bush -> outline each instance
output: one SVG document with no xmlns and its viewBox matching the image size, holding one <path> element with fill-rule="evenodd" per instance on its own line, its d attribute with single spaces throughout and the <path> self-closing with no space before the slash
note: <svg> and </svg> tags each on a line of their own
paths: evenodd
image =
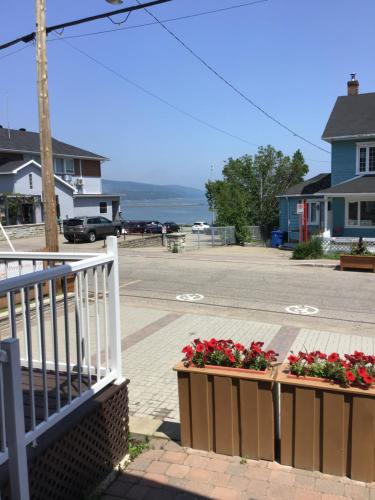
<svg viewBox="0 0 375 500">
<path fill-rule="evenodd" d="M 317 259 L 323 257 L 323 251 L 322 242 L 320 238 L 312 238 L 309 242 L 305 243 L 299 243 L 294 250 L 292 258 L 297 260 L 312 259 Z"/>
<path fill-rule="evenodd" d="M 367 244 L 364 242 L 362 237 L 360 237 L 358 243 L 355 243 L 352 245 L 350 254 L 353 255 L 372 255 L 368 250 Z"/>
</svg>

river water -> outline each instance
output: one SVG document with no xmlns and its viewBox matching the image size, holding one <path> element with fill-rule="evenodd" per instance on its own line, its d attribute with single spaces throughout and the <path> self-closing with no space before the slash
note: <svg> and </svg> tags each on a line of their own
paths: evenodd
<svg viewBox="0 0 375 500">
<path fill-rule="evenodd" d="M 206 200 L 188 199 L 145 200 L 128 200 L 122 197 L 121 202 L 122 218 L 126 220 L 153 220 L 161 222 L 167 222 L 172 221 L 181 224 L 192 224 L 196 221 L 205 221 L 210 223 L 212 216 L 207 204 Z"/>
</svg>

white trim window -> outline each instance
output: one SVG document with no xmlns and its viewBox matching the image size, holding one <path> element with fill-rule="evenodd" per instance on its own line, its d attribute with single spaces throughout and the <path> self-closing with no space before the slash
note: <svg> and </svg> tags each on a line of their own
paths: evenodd
<svg viewBox="0 0 375 500">
<path fill-rule="evenodd" d="M 358 143 L 357 145 L 356 168 L 357 174 L 363 175 L 364 174 L 375 174 L 375 143 L 371 143 Z"/>
<path fill-rule="evenodd" d="M 67 174 L 70 175 L 74 175 L 74 160 L 72 159 L 60 158 L 54 158 L 54 170 L 55 174 L 59 175 L 63 175 Z"/>
<path fill-rule="evenodd" d="M 320 202 L 318 201 L 308 201 L 308 224 L 311 225 L 318 225 L 320 220 Z"/>
<path fill-rule="evenodd" d="M 345 221 L 346 227 L 360 227 L 362 228 L 375 227 L 375 200 L 349 200 L 346 200 Z"/>
</svg>

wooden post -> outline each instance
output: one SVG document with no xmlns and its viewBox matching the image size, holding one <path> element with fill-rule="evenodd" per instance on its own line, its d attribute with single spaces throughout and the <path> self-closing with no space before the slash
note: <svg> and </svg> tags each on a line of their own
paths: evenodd
<svg viewBox="0 0 375 500">
<path fill-rule="evenodd" d="M 58 252 L 58 238 L 55 187 L 54 177 L 52 144 L 49 107 L 47 70 L 46 41 L 45 8 L 45 0 L 36 0 L 36 50 L 37 72 L 38 96 L 39 122 L 41 163 L 42 167 L 43 193 L 43 207 L 45 227 L 46 246 L 46 250 L 52 252 Z"/>
</svg>

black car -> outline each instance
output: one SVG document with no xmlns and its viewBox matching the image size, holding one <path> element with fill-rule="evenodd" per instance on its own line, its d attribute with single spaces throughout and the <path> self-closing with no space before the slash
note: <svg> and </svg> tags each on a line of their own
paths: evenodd
<svg viewBox="0 0 375 500">
<path fill-rule="evenodd" d="M 150 222 L 146 224 L 144 233 L 157 234 L 162 234 L 163 230 L 163 225 L 159 222 Z"/>
<path fill-rule="evenodd" d="M 180 227 L 177 223 L 173 222 L 165 222 L 164 225 L 166 226 L 167 232 L 167 233 L 178 232 L 180 231 Z"/>
<path fill-rule="evenodd" d="M 134 221 L 123 221 L 123 226 L 129 234 L 140 233 L 144 233 L 147 222 L 145 221 L 136 220 Z"/>
</svg>

